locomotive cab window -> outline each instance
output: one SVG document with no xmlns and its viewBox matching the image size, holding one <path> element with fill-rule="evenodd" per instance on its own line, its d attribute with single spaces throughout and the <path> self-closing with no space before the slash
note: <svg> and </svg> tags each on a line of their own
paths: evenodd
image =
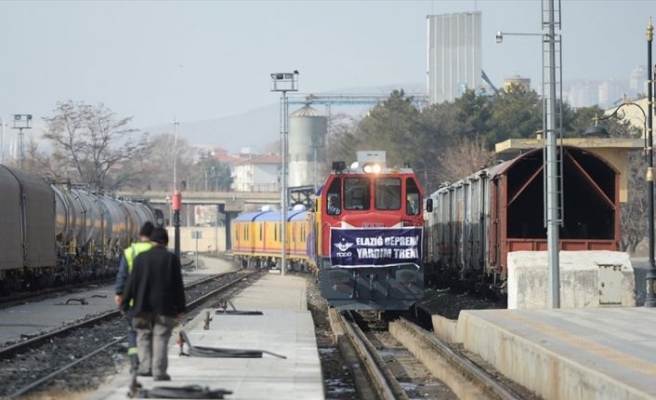
<svg viewBox="0 0 656 400">
<path fill-rule="evenodd" d="M 328 194 L 326 198 L 326 210 L 329 215 L 337 215 L 341 213 L 341 178 L 335 178 L 328 189 Z"/>
<path fill-rule="evenodd" d="M 406 178 L 406 213 L 409 215 L 418 215 L 420 212 L 420 207 L 421 201 L 419 188 L 416 182 L 413 178 Z"/>
<path fill-rule="evenodd" d="M 378 178 L 375 182 L 375 208 L 378 210 L 399 210 L 401 207 L 401 180 L 398 178 Z"/>
<path fill-rule="evenodd" d="M 348 210 L 370 210 L 370 180 L 367 178 L 346 178 L 344 184 L 344 207 Z"/>
</svg>

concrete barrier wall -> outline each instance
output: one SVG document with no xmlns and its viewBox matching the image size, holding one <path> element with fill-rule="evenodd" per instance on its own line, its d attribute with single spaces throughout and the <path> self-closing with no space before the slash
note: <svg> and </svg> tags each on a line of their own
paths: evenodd
<svg viewBox="0 0 656 400">
<path fill-rule="evenodd" d="M 226 247 L 225 226 L 220 226 L 218 227 L 180 227 L 180 252 L 196 252 L 196 245 L 198 245 L 198 253 L 217 252 L 226 252 Z M 174 246 L 174 227 L 167 227 L 169 238 L 169 244 L 168 246 L 171 250 Z M 200 232 L 200 239 L 196 240 L 193 236 L 195 232 Z"/>
<path fill-rule="evenodd" d="M 433 329 L 435 335 L 440 338 L 449 342 L 460 342 L 461 340 L 458 335 L 457 326 L 457 321 L 449 319 L 439 315 L 435 314 L 431 316 Z"/>
<path fill-rule="evenodd" d="M 635 278 L 629 255 L 622 252 L 600 251 L 561 251 L 559 255 L 560 267 L 560 308 L 579 308 L 609 306 L 618 306 L 631 307 L 635 306 Z M 508 309 L 541 308 L 549 308 L 548 295 L 550 291 L 547 252 L 536 252 L 523 251 L 508 253 Z"/>
</svg>

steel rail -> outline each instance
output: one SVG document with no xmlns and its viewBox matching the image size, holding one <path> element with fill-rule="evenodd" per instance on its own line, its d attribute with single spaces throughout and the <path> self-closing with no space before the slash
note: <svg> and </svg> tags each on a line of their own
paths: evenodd
<svg viewBox="0 0 656 400">
<path fill-rule="evenodd" d="M 353 317 L 355 313 L 349 312 L 353 322 L 347 320 L 344 314 L 339 314 L 340 318 L 340 322 L 350 342 L 361 360 L 370 379 L 369 379 L 378 398 L 384 400 L 408 399 L 406 394 L 380 357 L 374 347 L 354 321 Z"/>
<path fill-rule="evenodd" d="M 114 309 L 90 318 L 86 320 L 71 324 L 45 333 L 0 349 L 0 359 L 6 359 L 11 357 L 15 354 L 39 344 L 53 337 L 58 336 L 71 330 L 91 325 L 104 320 L 116 317 L 120 315 L 120 310 Z M 211 276 L 188 284 L 185 288 L 187 289 L 192 288 L 197 285 L 205 283 L 216 278 L 218 276 Z"/>
<path fill-rule="evenodd" d="M 427 331 L 404 318 L 402 318 L 397 321 L 402 328 L 410 332 L 445 359 L 450 364 L 481 388 L 493 398 L 501 400 L 521 400 L 522 398 L 497 380 L 467 358 L 454 350 L 444 341 Z"/>
<path fill-rule="evenodd" d="M 11 394 L 8 399 L 14 398 L 30 392 L 64 372 L 95 355 L 108 349 L 124 341 L 127 337 L 127 334 L 110 342 L 88 354 L 43 377 Z M 240 276 L 232 281 L 216 289 L 212 290 L 189 302 L 187 305 L 188 310 L 193 310 L 199 305 L 205 302 L 208 298 L 217 294 L 229 288 L 256 273 L 251 271 L 251 273 Z M 58 330 L 59 334 L 66 331 L 85 326 L 109 317 L 111 313 L 115 316 L 121 312 L 116 310 L 104 314 L 91 320 L 88 320 L 81 323 L 69 326 L 64 329 Z M 215 279 L 219 276 L 228 274 L 220 274 L 222 275 L 212 276 L 189 284 L 184 288 L 188 289 Z M 53 336 L 52 332 L 47 334 L 48 338 Z M 0 355 L 4 355 L 7 349 L 3 349 L 3 351 Z M 40 335 L 40 339 L 44 340 Z"/>
</svg>

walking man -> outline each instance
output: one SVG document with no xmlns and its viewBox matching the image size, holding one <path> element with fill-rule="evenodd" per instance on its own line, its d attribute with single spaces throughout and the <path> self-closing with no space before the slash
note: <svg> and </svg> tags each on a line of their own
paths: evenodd
<svg viewBox="0 0 656 400">
<path fill-rule="evenodd" d="M 133 325 L 137 332 L 137 340 L 140 364 L 139 369 L 139 376 L 153 376 L 155 381 L 167 381 L 171 379 L 167 373 L 168 363 L 168 344 L 173 329 L 178 319 L 182 317 L 186 309 L 186 302 L 181 270 L 180 258 L 167 250 L 168 238 L 167 231 L 163 228 L 155 228 L 150 237 L 153 246 L 151 250 L 139 254 L 134 261 L 134 268 L 128 279 L 121 306 L 121 310 L 127 310 L 131 301 L 134 300 L 133 310 L 134 314 Z"/>
<path fill-rule="evenodd" d="M 117 306 L 120 306 L 128 277 L 133 269 L 134 261 L 138 254 L 151 249 L 152 245 L 149 238 L 153 231 L 154 227 L 153 222 L 146 221 L 140 229 L 139 236 L 139 242 L 133 243 L 125 249 L 119 263 L 119 268 L 116 279 L 115 292 L 116 293 L 115 300 Z M 136 330 L 132 326 L 133 313 L 131 309 L 132 304 L 131 302 L 124 316 L 128 326 L 128 355 L 131 365 L 131 371 L 136 371 L 139 364 Z"/>
</svg>

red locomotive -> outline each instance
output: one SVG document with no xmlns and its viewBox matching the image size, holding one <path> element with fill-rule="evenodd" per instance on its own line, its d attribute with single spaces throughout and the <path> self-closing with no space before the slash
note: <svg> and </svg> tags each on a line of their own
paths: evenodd
<svg viewBox="0 0 656 400">
<path fill-rule="evenodd" d="M 423 295 L 424 283 L 424 273 L 422 262 L 423 212 L 422 208 L 423 190 L 411 168 L 387 168 L 384 151 L 358 151 L 358 161 L 349 167 L 343 162 L 333 162 L 332 170 L 318 196 L 313 234 L 316 238 L 316 258 L 322 295 L 334 308 L 342 309 L 402 310 L 407 309 Z"/>
</svg>

